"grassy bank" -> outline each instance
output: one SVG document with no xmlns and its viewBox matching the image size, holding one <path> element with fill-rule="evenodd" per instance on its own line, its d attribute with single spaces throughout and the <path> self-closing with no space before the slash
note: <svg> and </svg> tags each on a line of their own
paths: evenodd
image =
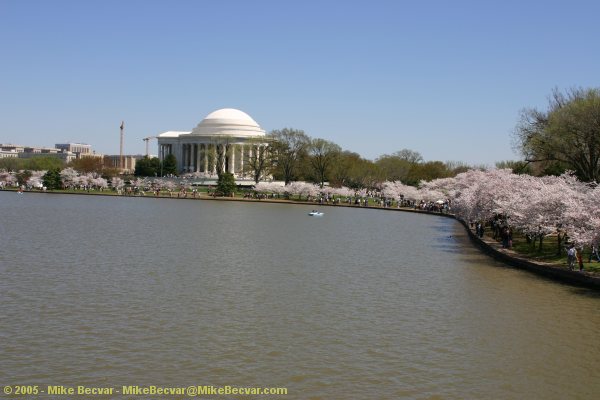
<svg viewBox="0 0 600 400">
<path fill-rule="evenodd" d="M 512 250 L 520 255 L 524 256 L 533 261 L 539 261 L 567 269 L 567 259 L 566 252 L 563 247 L 558 255 L 558 237 L 555 235 L 544 237 L 541 248 L 540 247 L 539 241 L 528 243 L 525 235 L 519 232 L 513 232 L 513 243 Z M 583 252 L 584 271 L 596 274 L 600 274 L 600 262 L 595 261 L 589 262 L 590 249 L 585 248 Z M 580 267 L 576 266 L 577 271 Z M 563 240 L 562 246 L 565 245 Z"/>
</svg>

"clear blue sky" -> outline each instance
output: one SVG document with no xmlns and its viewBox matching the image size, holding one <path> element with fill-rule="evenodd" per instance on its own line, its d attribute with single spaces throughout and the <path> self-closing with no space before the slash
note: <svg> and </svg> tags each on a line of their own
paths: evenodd
<svg viewBox="0 0 600 400">
<path fill-rule="evenodd" d="M 545 107 L 552 88 L 600 87 L 600 3 L 596 1 L 325 1 L 176 1 L 57 1 L 0 0 L 0 142 L 47 146 L 66 141 L 86 142 L 102 153 L 118 154 L 120 121 L 126 120 L 126 154 L 144 153 L 143 137 L 169 130 L 190 130 L 212 110 L 226 107 L 239 108 L 253 117 L 266 130 L 288 127 L 302 129 L 311 136 L 325 138 L 370 159 L 405 148 L 419 151 L 426 160 L 451 160 L 491 164 L 495 161 L 518 158 L 511 149 L 511 135 L 522 107 Z"/>
</svg>

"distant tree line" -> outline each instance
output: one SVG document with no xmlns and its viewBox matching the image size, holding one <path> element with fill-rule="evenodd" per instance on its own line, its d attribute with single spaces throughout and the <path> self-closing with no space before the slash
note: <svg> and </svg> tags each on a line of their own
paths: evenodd
<svg viewBox="0 0 600 400">
<path fill-rule="evenodd" d="M 271 131 L 266 138 L 247 143 L 255 149 L 244 156 L 244 172 L 258 183 L 269 175 L 288 184 L 294 181 L 314 182 L 322 187 L 327 181 L 331 186 L 343 186 L 351 188 L 374 188 L 387 181 L 400 181 L 407 185 L 416 186 L 422 181 L 453 177 L 470 169 L 486 169 L 486 166 L 474 166 L 459 162 L 425 161 L 419 152 L 405 148 L 369 161 L 354 152 L 344 150 L 334 142 L 319 138 L 312 138 L 300 129 L 284 128 Z M 600 89 L 569 89 L 563 93 L 555 89 L 550 97 L 547 110 L 523 109 L 513 137 L 515 149 L 522 154 L 523 160 L 500 161 L 495 164 L 498 169 L 510 168 L 514 173 L 538 176 L 559 175 L 570 169 L 583 182 L 600 180 Z M 9 158 L 0 159 L 0 170 L 17 171 L 25 178 L 26 171 L 45 170 L 54 170 L 66 167 L 60 159 L 49 157 L 27 159 Z M 170 154 L 162 162 L 158 159 L 145 157 L 136 163 L 135 176 L 157 177 L 178 174 L 176 157 Z M 82 173 L 97 173 L 108 179 L 117 174 L 117 170 L 104 168 L 100 159 L 89 157 L 76 160 L 66 165 Z M 223 173 L 223 166 L 227 166 L 231 160 L 233 146 L 225 139 L 219 137 L 215 152 L 209 162 L 215 165 L 219 178 Z"/>
<path fill-rule="evenodd" d="M 47 156 L 49 157 L 20 158 L 13 157 L 5 158 L 0 158 L 0 170 L 4 170 L 9 172 L 24 171 L 32 171 L 47 170 L 55 168 L 61 168 L 65 166 L 65 162 L 57 157 Z"/>
<path fill-rule="evenodd" d="M 374 160 L 369 160 L 362 157 L 357 153 L 342 150 L 340 146 L 330 141 L 318 138 L 311 138 L 302 131 L 290 128 L 270 131 L 271 149 L 273 159 L 271 173 L 276 180 L 281 180 L 287 183 L 294 181 L 307 181 L 316 183 L 322 186 L 326 182 L 333 186 L 344 186 L 352 188 L 373 188 L 386 181 L 398 180 L 410 185 L 416 185 L 422 180 L 429 180 L 454 176 L 471 168 L 466 164 L 458 162 L 424 161 L 421 154 L 413 150 L 403 149 L 391 154 L 385 154 Z"/>
<path fill-rule="evenodd" d="M 407 184 L 416 186 L 420 181 L 453 176 L 474 167 L 459 162 L 424 161 L 420 153 L 406 148 L 391 154 L 384 155 L 373 161 L 363 158 L 357 153 L 343 150 L 336 143 L 320 138 L 312 138 L 300 129 L 284 128 L 271 131 L 266 137 L 250 141 L 246 145 L 254 149 L 244 155 L 244 172 L 257 183 L 269 175 L 288 184 L 295 181 L 307 181 L 323 186 L 327 181 L 330 185 L 357 188 L 373 188 L 386 181 L 399 180 Z M 169 154 L 162 164 L 158 158 L 144 158 L 136 163 L 135 175 L 152 177 L 178 174 L 175 155 Z M 215 152 L 209 155 L 209 165 L 215 162 L 217 175 L 221 177 L 224 173 L 222 166 L 227 165 L 230 159 L 233 146 L 223 138 L 217 138 Z"/>
</svg>

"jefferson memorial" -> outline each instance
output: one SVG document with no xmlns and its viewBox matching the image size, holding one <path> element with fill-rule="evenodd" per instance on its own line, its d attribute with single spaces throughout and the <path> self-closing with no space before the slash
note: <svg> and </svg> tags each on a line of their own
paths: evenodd
<svg viewBox="0 0 600 400">
<path fill-rule="evenodd" d="M 190 132 L 170 131 L 157 135 L 159 155 L 161 162 L 167 155 L 172 154 L 176 157 L 178 170 L 183 173 L 199 173 L 209 176 L 214 176 L 219 171 L 230 172 L 237 178 L 242 178 L 244 174 L 244 161 L 250 159 L 260 147 L 267 146 L 266 133 L 248 114 L 236 109 L 224 108 L 215 111 L 209 114 Z M 217 163 L 221 164 L 219 169 Z"/>
</svg>

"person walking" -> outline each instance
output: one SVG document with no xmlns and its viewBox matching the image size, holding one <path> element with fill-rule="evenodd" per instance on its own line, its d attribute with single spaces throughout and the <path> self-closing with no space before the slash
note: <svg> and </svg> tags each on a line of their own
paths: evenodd
<svg viewBox="0 0 600 400">
<path fill-rule="evenodd" d="M 597 246 L 594 244 L 593 246 L 592 244 L 591 252 L 589 256 L 588 263 L 591 263 L 593 256 L 596 260 L 596 261 L 600 262 L 600 255 L 599 255 Z"/>
<path fill-rule="evenodd" d="M 574 269 L 574 267 L 576 259 L 576 250 L 573 244 L 571 244 L 568 249 L 567 252 L 567 257 L 569 271 Z"/>
<path fill-rule="evenodd" d="M 583 261 L 582 248 L 578 248 L 576 252 L 576 256 L 579 268 L 579 271 L 582 272 L 583 270 Z"/>
<path fill-rule="evenodd" d="M 506 227 L 502 228 L 501 233 L 502 247 L 505 248 L 509 248 L 509 236 L 510 232 L 508 226 L 504 226 Z"/>
</svg>

